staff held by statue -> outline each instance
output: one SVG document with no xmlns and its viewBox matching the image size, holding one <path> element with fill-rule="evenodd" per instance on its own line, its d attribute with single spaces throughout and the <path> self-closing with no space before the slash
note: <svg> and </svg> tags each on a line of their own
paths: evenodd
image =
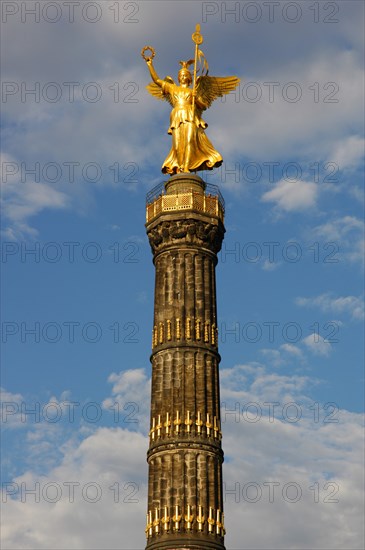
<svg viewBox="0 0 365 550">
<path fill-rule="evenodd" d="M 201 33 L 200 32 L 200 25 L 198 24 L 197 23 L 195 32 L 192 35 L 192 39 L 195 44 L 194 68 L 193 77 L 193 96 L 192 103 L 193 111 L 195 110 L 195 106 L 196 86 L 197 67 L 198 59 L 199 47 L 203 42 L 203 37 Z"/>
</svg>

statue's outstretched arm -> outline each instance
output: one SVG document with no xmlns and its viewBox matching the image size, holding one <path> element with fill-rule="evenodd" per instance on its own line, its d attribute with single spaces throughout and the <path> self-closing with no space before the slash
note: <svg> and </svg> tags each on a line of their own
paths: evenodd
<svg viewBox="0 0 365 550">
<path fill-rule="evenodd" d="M 162 87 L 163 80 L 159 78 L 159 77 L 154 67 L 151 59 L 150 59 L 146 61 L 146 62 L 150 72 L 152 80 L 159 86 Z"/>
</svg>

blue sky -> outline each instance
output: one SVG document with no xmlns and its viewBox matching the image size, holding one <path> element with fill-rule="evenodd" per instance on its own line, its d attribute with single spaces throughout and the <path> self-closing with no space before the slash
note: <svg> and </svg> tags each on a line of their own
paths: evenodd
<svg viewBox="0 0 365 550">
<path fill-rule="evenodd" d="M 2 435 L 3 547 L 9 549 L 116 548 L 139 549 L 144 546 L 150 382 L 150 361 L 154 282 L 152 257 L 144 229 L 146 192 L 164 179 L 159 169 L 171 146 L 167 133 L 169 106 L 147 95 L 148 72 L 139 52 L 148 43 L 156 49 L 155 66 L 159 75 L 176 78 L 179 60 L 193 57 L 191 34 L 199 22 L 211 75 L 235 74 L 241 78 L 240 89 L 206 111 L 207 134 L 224 159 L 223 168 L 201 175 L 209 182 L 219 185 L 226 202 L 226 234 L 217 269 L 221 372 L 227 548 L 362 548 L 362 427 L 364 402 L 363 339 L 363 4 L 359 2 L 103 2 L 3 2 L 2 10 L 2 346 L 3 430 Z"/>
</svg>

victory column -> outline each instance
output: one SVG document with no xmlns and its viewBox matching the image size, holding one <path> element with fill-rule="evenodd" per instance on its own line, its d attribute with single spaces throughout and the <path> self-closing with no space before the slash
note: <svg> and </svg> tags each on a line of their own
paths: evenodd
<svg viewBox="0 0 365 550">
<path fill-rule="evenodd" d="M 219 167 L 223 160 L 206 135 L 207 124 L 202 117 L 202 112 L 208 108 L 215 99 L 235 89 L 239 82 L 237 77 L 208 77 L 208 62 L 200 49 L 203 39 L 198 24 L 192 38 L 195 45 L 195 58 L 180 62 L 177 85 L 171 77 L 160 79 L 153 65 L 154 49 L 147 45 L 141 53 L 148 66 L 152 81 L 146 88 L 154 97 L 168 101 L 172 107 L 168 132 L 172 137 L 171 149 L 162 166 L 162 172 L 171 177 L 147 195 L 146 227 L 155 266 L 155 290 L 151 364 L 152 369 L 150 443 L 147 458 L 149 466 L 147 520 L 146 531 L 147 543 L 146 550 L 225 550 L 222 481 L 223 452 L 221 442 L 219 379 L 219 368 L 215 268 L 224 235 L 224 201 L 218 187 L 206 184 L 195 172 Z M 193 75 L 188 69 L 193 64 Z"/>
</svg>

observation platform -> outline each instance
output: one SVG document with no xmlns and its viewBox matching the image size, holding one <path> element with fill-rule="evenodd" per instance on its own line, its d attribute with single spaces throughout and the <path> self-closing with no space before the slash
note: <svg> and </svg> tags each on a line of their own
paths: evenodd
<svg viewBox="0 0 365 550">
<path fill-rule="evenodd" d="M 193 174 L 186 174 L 182 173 L 171 177 L 167 182 L 161 182 L 150 191 L 146 197 L 146 223 L 150 222 L 159 215 L 164 212 L 179 211 L 189 210 L 216 216 L 224 223 L 225 202 L 218 186 L 204 182 L 200 177 Z"/>
</svg>

